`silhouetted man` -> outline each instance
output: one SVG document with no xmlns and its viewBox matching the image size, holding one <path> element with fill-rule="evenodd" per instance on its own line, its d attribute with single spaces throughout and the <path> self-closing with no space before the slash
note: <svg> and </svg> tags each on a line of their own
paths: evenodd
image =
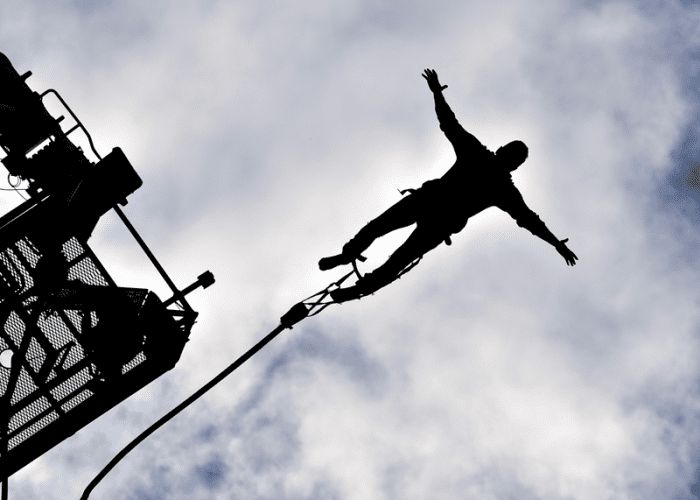
<svg viewBox="0 0 700 500">
<path fill-rule="evenodd" d="M 509 214 L 519 225 L 553 246 L 570 266 L 575 265 L 577 257 L 566 245 L 567 239 L 559 241 L 534 212 L 528 208 L 511 178 L 511 173 L 525 161 L 528 155 L 528 148 L 522 141 L 514 141 L 501 147 L 494 153 L 490 151 L 460 125 L 441 93 L 447 86 L 441 86 L 434 70 L 426 69 L 423 75 L 434 95 L 436 113 L 442 129 L 457 154 L 455 163 L 442 178 L 428 181 L 366 225 L 343 248 L 341 254 L 321 259 L 319 265 L 322 271 L 353 262 L 376 239 L 394 230 L 416 224 L 416 228 L 404 243 L 389 258 L 384 264 L 358 281 L 356 286 L 334 291 L 331 297 L 340 302 L 373 292 L 395 279 L 400 272 L 412 262 L 443 242 L 451 245 L 450 236 L 462 230 L 470 217 L 492 206 L 496 206 Z"/>
</svg>

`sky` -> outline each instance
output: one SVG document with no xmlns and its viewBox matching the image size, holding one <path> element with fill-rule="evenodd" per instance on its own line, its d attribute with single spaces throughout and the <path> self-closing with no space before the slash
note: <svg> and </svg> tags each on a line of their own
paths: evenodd
<svg viewBox="0 0 700 500">
<path fill-rule="evenodd" d="M 200 315 L 177 367 L 10 477 L 10 498 L 53 500 L 78 498 L 91 479 L 128 442 L 268 334 L 292 305 L 338 279 L 346 270 L 318 271 L 318 258 L 336 253 L 362 226 L 401 198 L 398 192 L 442 175 L 454 162 L 454 152 L 438 126 L 423 69 L 435 68 L 459 122 L 491 150 L 518 138 L 528 144 L 531 156 L 512 176 L 526 202 L 581 259 L 575 267 L 494 207 L 472 218 L 450 247 L 441 244 L 400 280 L 369 297 L 331 308 L 283 333 L 243 367 L 133 451 L 97 487 L 90 498 L 124 500 L 197 499 L 342 500 L 369 499 L 668 500 L 700 498 L 700 208 L 700 29 L 700 6 L 697 1 L 437 0 L 431 2 L 346 0 L 65 1 L 5 0 L 0 4 L 0 47 L 35 90 L 57 89 L 88 128 L 101 155 L 120 146 L 145 182 L 123 209 L 179 286 L 185 286 L 211 269 L 217 284 L 188 298 Z M 90 244 L 120 286 L 149 288 L 167 299 L 168 290 L 114 215 L 106 215 Z M 409 233 L 405 230 L 381 239 L 367 251 L 363 272 L 378 266 Z M 7 191 L 0 198 L 1 211 L 22 200 Z"/>
</svg>

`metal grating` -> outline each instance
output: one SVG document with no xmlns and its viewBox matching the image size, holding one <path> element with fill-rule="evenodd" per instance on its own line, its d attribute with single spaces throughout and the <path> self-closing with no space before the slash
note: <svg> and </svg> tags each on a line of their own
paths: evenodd
<svg viewBox="0 0 700 500">
<path fill-rule="evenodd" d="M 196 283 L 181 291 L 174 286 L 117 205 L 142 185 L 140 178 L 119 147 L 101 159 L 88 132 L 57 91 L 33 92 L 24 81 L 30 73 L 20 76 L 6 56 L 0 53 L 0 76 L 2 80 L 0 147 L 2 162 L 9 172 L 27 182 L 26 192 L 32 197 L 0 218 L 0 479 L 6 478 L 177 364 L 197 315 L 183 297 L 198 286 L 208 287 L 214 278 L 208 271 Z M 86 243 L 100 217 L 113 207 L 175 294 L 164 304 L 155 294 L 142 289 L 118 288 Z M 44 96 L 54 95 L 77 124 L 65 132 L 43 105 Z M 67 136 L 78 129 L 83 131 L 99 163 L 93 164 Z M 173 303 L 178 309 L 167 309 Z"/>
<path fill-rule="evenodd" d="M 54 248 L 59 250 L 53 253 L 39 251 L 38 245 L 25 236 L 0 249 L 0 399 L 2 420 L 0 458 L 55 421 L 63 419 L 82 404 L 94 397 L 96 385 L 128 372 L 147 360 L 143 352 L 144 334 L 133 324 L 148 295 L 148 290 L 117 288 L 90 250 L 74 238 Z"/>
</svg>

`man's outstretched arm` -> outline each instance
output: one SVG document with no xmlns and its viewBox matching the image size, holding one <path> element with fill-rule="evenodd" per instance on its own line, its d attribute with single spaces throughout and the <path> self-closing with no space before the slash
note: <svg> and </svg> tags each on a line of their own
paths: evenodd
<svg viewBox="0 0 700 500">
<path fill-rule="evenodd" d="M 551 244 L 564 259 L 569 266 L 574 266 L 578 257 L 567 247 L 566 243 L 569 239 L 560 240 L 551 232 L 537 214 L 526 205 L 522 197 L 515 187 L 511 187 L 516 191 L 505 206 L 498 206 L 514 218 L 519 226 L 525 228 L 534 235 Z"/>
<path fill-rule="evenodd" d="M 456 150 L 477 145 L 483 147 L 477 139 L 460 125 L 454 113 L 446 101 L 441 92 L 449 86 L 440 84 L 437 73 L 431 69 L 426 69 L 422 75 L 426 80 L 430 89 L 433 93 L 434 97 L 436 114 L 441 128 Z"/>
</svg>

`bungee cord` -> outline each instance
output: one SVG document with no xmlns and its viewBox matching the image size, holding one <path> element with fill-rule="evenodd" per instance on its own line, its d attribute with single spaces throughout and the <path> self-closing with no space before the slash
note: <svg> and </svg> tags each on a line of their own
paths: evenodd
<svg viewBox="0 0 700 500">
<path fill-rule="evenodd" d="M 330 298 L 331 292 L 339 288 L 348 278 L 355 274 L 359 279 L 363 278 L 353 260 L 353 270 L 343 276 L 319 292 L 294 305 L 289 311 L 280 318 L 280 324 L 256 344 L 188 398 L 145 430 L 122 449 L 95 477 L 84 490 L 80 500 L 87 500 L 90 494 L 104 477 L 131 451 L 152 434 L 222 381 L 264 347 L 285 329 L 292 329 L 294 325 L 306 318 L 317 315 L 331 305 L 338 303 Z M 413 262 L 396 277 L 396 280 L 415 266 L 420 259 Z M 366 258 L 359 256 L 359 260 L 364 261 Z"/>
</svg>

